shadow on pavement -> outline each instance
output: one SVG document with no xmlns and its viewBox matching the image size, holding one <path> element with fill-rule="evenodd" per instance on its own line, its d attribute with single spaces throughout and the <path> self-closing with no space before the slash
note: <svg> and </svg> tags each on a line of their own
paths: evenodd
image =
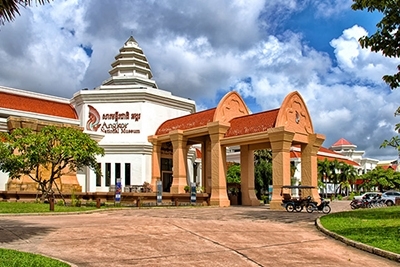
<svg viewBox="0 0 400 267">
<path fill-rule="evenodd" d="M 22 223 L 21 221 L 5 219 L 0 219 L 0 243 L 11 243 L 16 241 L 29 242 L 29 239 L 46 235 L 56 228 L 48 227 L 38 226 L 34 224 L 30 224 Z M 43 218 L 46 219 L 46 217 Z"/>
</svg>

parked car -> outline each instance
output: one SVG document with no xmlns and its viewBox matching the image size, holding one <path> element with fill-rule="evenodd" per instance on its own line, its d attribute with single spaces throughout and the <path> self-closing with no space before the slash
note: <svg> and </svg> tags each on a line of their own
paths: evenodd
<svg viewBox="0 0 400 267">
<path fill-rule="evenodd" d="M 376 196 L 382 193 L 379 192 L 367 192 L 359 196 L 355 196 L 354 199 L 358 200 L 365 199 L 371 199 Z"/>
<path fill-rule="evenodd" d="M 395 200 L 396 198 L 400 198 L 400 192 L 398 191 L 387 191 L 382 194 L 382 198 L 387 206 L 391 206 L 395 204 Z"/>
</svg>

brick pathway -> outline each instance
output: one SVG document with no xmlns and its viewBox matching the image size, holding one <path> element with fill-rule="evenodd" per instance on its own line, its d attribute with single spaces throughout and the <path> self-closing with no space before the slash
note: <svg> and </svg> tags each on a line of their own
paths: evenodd
<svg viewBox="0 0 400 267">
<path fill-rule="evenodd" d="M 200 208 L 174 208 L 130 209 L 96 212 L 89 214 L 63 215 L 46 216 L 42 215 L 30 216 L 0 216 L 0 247 L 38 253 L 64 260 L 79 266 L 214 266 L 355 266 L 372 267 L 399 266 L 398 263 L 347 246 L 319 232 L 314 225 L 314 220 L 322 214 L 294 213 L 283 211 L 271 211 L 266 206 L 254 207 L 235 206 L 227 208 L 204 207 Z M 332 211 L 345 210 L 349 208 L 349 202 L 332 202 Z"/>
</svg>

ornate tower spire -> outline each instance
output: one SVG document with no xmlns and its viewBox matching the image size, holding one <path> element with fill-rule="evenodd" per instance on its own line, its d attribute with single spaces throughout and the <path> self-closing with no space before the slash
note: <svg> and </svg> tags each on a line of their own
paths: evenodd
<svg viewBox="0 0 400 267">
<path fill-rule="evenodd" d="M 112 68 L 109 72 L 111 76 L 110 78 L 103 82 L 103 85 L 138 85 L 138 87 L 145 87 L 158 88 L 156 82 L 151 78 L 153 77 L 150 66 L 145 55 L 135 39 L 131 36 L 125 43 L 123 47 L 119 50 L 119 54 L 115 57 L 115 61 L 111 64 Z"/>
</svg>

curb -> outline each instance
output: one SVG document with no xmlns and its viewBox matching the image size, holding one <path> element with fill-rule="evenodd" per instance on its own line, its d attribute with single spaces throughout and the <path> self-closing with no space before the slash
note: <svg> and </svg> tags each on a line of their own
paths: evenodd
<svg viewBox="0 0 400 267">
<path fill-rule="evenodd" d="M 335 239 L 344 243 L 345 244 L 370 253 L 373 254 L 395 261 L 400 262 L 400 254 L 395 253 L 384 250 L 371 246 L 355 241 L 349 239 L 330 231 L 323 227 L 320 221 L 320 218 L 316 218 L 315 225 L 318 230 L 327 235 Z"/>
<path fill-rule="evenodd" d="M 84 211 L 60 212 L 45 212 L 25 213 L 0 213 L 0 217 L 7 217 L 30 216 L 51 216 L 72 215 L 89 214 L 113 211 L 130 210 L 141 210 L 158 208 L 173 209 L 196 208 L 218 208 L 218 206 L 191 206 L 187 205 L 189 206 L 178 206 L 180 207 L 172 206 L 159 206 L 151 207 L 153 206 L 146 207 L 148 206 L 142 207 L 128 207 L 112 208 L 114 207 L 103 209 L 96 209 Z"/>
</svg>

